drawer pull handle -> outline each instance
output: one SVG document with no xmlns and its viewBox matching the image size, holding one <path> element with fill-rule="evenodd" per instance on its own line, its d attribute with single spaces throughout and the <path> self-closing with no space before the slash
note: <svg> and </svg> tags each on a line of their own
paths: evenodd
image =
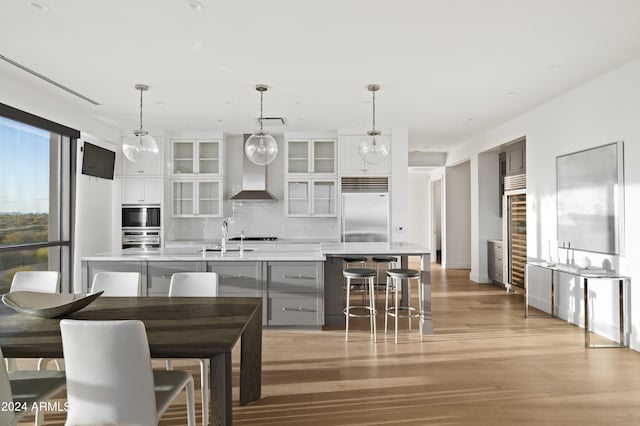
<svg viewBox="0 0 640 426">
<path fill-rule="evenodd" d="M 238 279 L 247 278 L 246 276 L 242 275 L 221 275 L 221 278 L 236 278 Z"/>
<path fill-rule="evenodd" d="M 294 308 L 288 307 L 283 307 L 282 310 L 283 311 L 305 312 L 318 312 L 315 310 L 309 309 L 301 307 Z"/>
<path fill-rule="evenodd" d="M 169 279 L 169 281 L 172 277 L 172 275 L 161 275 L 160 278 L 165 279 Z"/>
<path fill-rule="evenodd" d="M 316 278 L 314 277 L 302 275 L 286 275 L 286 274 L 282 276 L 284 279 L 306 279 L 315 280 Z"/>
</svg>

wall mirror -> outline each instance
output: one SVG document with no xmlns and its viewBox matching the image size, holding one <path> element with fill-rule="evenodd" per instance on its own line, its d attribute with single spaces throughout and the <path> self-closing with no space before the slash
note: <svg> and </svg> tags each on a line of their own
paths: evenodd
<svg viewBox="0 0 640 426">
<path fill-rule="evenodd" d="M 557 227 L 559 244 L 569 244 L 572 249 L 609 254 L 622 255 L 624 250 L 624 186 L 623 141 L 608 144 L 556 157 L 557 195 Z"/>
</svg>

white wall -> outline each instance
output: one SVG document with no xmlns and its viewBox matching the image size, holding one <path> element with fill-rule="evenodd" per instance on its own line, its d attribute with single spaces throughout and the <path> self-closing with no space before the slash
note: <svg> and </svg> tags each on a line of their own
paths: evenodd
<svg viewBox="0 0 640 426">
<path fill-rule="evenodd" d="M 431 247 L 431 208 L 429 203 L 430 195 L 430 177 L 428 171 L 410 171 L 408 175 L 408 217 L 409 223 L 407 231 L 408 242 L 417 244 L 426 247 Z"/>
<path fill-rule="evenodd" d="M 119 146 L 83 133 L 78 143 L 77 154 L 78 161 L 76 185 L 76 206 L 75 229 L 76 235 L 74 249 L 74 292 L 82 292 L 81 267 L 80 257 L 111 251 L 113 245 L 112 236 L 113 224 L 115 220 L 114 213 L 114 196 L 120 192 L 114 190 L 117 181 L 98 178 L 81 174 L 82 164 L 82 154 L 81 150 L 84 140 L 91 143 L 116 152 L 119 150 Z"/>
<path fill-rule="evenodd" d="M 640 223 L 632 218 L 640 217 L 640 168 L 634 166 L 640 161 L 640 127 L 637 122 L 640 115 L 640 59 L 637 59 L 557 98 L 511 121 L 482 133 L 467 141 L 449 155 L 450 163 L 474 156 L 488 149 L 523 136 L 527 138 L 527 252 L 530 259 L 545 258 L 548 254 L 548 240 L 556 240 L 556 201 L 555 160 L 557 156 L 619 140 L 625 140 L 625 182 L 626 256 L 608 257 L 613 265 L 619 265 L 619 272 L 637 281 L 640 277 L 640 238 Z M 616 290 L 605 282 L 593 288 L 594 316 L 595 331 L 615 339 L 617 331 L 615 301 Z M 559 316 L 576 323 L 583 322 L 581 283 L 568 282 L 563 276 L 558 291 Z M 640 292 L 633 291 L 633 284 L 628 298 L 629 310 L 627 318 L 631 320 L 631 346 L 640 351 L 638 336 L 640 324 Z M 471 274 L 480 270 L 480 257 L 475 255 Z M 597 266 L 605 256 L 587 254 Z M 472 177 L 473 185 L 478 185 L 478 175 Z M 475 238 L 479 240 L 479 230 L 474 228 Z M 478 200 L 474 198 L 475 210 L 479 210 Z M 471 250 L 479 250 L 478 244 Z M 575 258 L 585 254 L 576 253 Z"/>
<path fill-rule="evenodd" d="M 442 195 L 445 213 L 443 243 L 442 262 L 443 268 L 454 269 L 469 269 L 471 264 L 471 223 L 470 162 L 466 161 L 455 166 L 445 168 L 445 177 L 443 183 L 443 191 Z"/>
<path fill-rule="evenodd" d="M 391 131 L 392 140 L 391 144 L 391 173 L 392 173 L 390 190 L 391 196 L 391 242 L 408 242 L 408 237 L 407 228 L 409 224 L 408 207 L 408 128 L 393 128 Z"/>
<path fill-rule="evenodd" d="M 487 239 L 502 239 L 502 219 L 499 212 L 499 165 L 497 152 L 480 153 L 471 159 L 471 197 L 473 201 L 471 205 L 471 244 L 474 248 L 471 252 L 471 265 L 479 265 L 470 272 L 470 279 L 475 282 L 484 283 L 492 282 L 488 276 Z"/>
</svg>

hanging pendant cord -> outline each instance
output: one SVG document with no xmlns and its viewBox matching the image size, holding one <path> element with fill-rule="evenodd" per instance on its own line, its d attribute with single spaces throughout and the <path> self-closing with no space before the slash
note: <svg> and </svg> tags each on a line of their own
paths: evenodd
<svg viewBox="0 0 640 426">
<path fill-rule="evenodd" d="M 260 133 L 263 133 L 263 93 L 265 92 L 261 91 L 260 94 Z"/>
<path fill-rule="evenodd" d="M 143 99 L 142 101 L 143 93 L 142 95 L 143 89 L 140 89 L 140 130 L 142 133 L 143 129 Z"/>
<path fill-rule="evenodd" d="M 373 129 L 375 132 L 375 93 L 377 92 L 373 91 L 372 94 L 373 92 Z"/>
</svg>

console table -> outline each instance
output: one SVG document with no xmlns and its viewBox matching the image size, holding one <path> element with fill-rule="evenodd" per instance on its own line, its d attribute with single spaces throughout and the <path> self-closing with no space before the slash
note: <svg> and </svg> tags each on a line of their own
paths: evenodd
<svg viewBox="0 0 640 426">
<path fill-rule="evenodd" d="M 588 270 L 578 270 L 569 265 L 557 264 L 551 264 L 544 262 L 526 262 L 527 272 L 525 282 L 525 318 L 534 317 L 555 317 L 555 276 L 557 272 L 560 272 L 576 276 L 582 281 L 584 290 L 584 312 L 585 348 L 610 347 L 626 347 L 625 343 L 624 332 L 625 321 L 624 314 L 624 282 L 630 282 L 630 277 L 623 276 L 612 271 L 608 271 L 604 273 L 589 272 Z M 619 301 L 619 343 L 607 345 L 603 344 L 591 344 L 590 339 L 591 332 L 589 325 L 589 305 L 588 288 L 590 280 L 608 280 L 618 283 Z M 551 311 L 549 315 L 529 315 L 529 303 L 528 299 L 529 291 L 528 267 L 537 267 L 549 270 L 551 275 Z"/>
</svg>

